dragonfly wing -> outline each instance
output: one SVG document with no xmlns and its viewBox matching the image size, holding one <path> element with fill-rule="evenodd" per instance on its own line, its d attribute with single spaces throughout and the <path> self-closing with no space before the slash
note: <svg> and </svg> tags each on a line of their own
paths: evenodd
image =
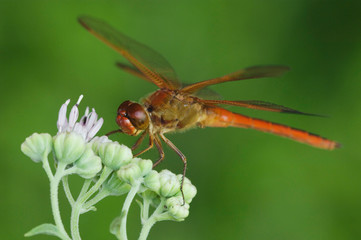
<svg viewBox="0 0 361 240">
<path fill-rule="evenodd" d="M 152 83 L 153 82 L 149 79 L 141 72 L 136 68 L 127 64 L 122 63 L 118 62 L 116 62 L 116 66 L 124 71 L 140 78 Z"/>
<path fill-rule="evenodd" d="M 175 72 L 172 67 L 163 56 L 146 46 L 121 33 L 108 24 L 96 18 L 85 16 L 83 16 L 78 18 L 78 19 L 82 26 L 99 39 L 101 40 L 121 54 L 141 72 L 156 85 L 161 88 L 176 89 L 180 87 Z"/>
<path fill-rule="evenodd" d="M 242 80 L 249 79 L 269 77 L 274 77 L 279 76 L 289 70 L 289 67 L 285 66 L 277 65 L 271 66 L 257 66 L 249 67 L 221 77 L 203 81 L 189 85 L 183 88 L 182 87 L 182 91 L 189 93 L 193 93 L 203 88 L 208 86 L 225 82 Z"/>
</svg>

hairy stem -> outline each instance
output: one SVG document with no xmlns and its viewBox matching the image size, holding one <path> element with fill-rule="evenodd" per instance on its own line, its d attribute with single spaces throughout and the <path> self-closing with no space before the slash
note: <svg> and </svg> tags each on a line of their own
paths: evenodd
<svg viewBox="0 0 361 240">
<path fill-rule="evenodd" d="M 53 178 L 51 179 L 50 184 L 50 194 L 52 211 L 55 223 L 60 232 L 69 239 L 70 239 L 66 231 L 62 222 L 59 208 L 58 195 L 58 189 L 61 178 L 65 175 L 63 175 L 66 165 L 66 164 L 59 162 L 56 172 Z"/>
<path fill-rule="evenodd" d="M 127 217 L 129 210 L 131 204 L 134 198 L 140 187 L 141 183 L 141 181 L 135 181 L 135 182 L 132 186 L 127 196 L 123 205 L 122 211 L 120 217 L 121 217 L 120 224 L 119 232 L 117 234 L 118 239 L 123 240 L 127 240 L 127 232 L 126 227 Z"/>
<path fill-rule="evenodd" d="M 70 189 L 68 180 L 68 176 L 64 176 L 62 180 L 64 191 L 66 196 L 68 200 L 70 205 L 73 206 L 75 202 Z"/>
<path fill-rule="evenodd" d="M 165 199 L 162 199 L 160 203 L 151 216 L 146 220 L 142 226 L 141 232 L 139 237 L 138 240 L 146 240 L 149 234 L 150 230 L 154 224 L 158 221 L 158 216 L 160 216 L 164 210 Z"/>
</svg>

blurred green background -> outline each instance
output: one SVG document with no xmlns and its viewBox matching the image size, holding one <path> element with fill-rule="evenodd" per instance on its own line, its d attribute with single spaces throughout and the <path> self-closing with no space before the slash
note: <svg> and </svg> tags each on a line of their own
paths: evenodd
<svg viewBox="0 0 361 240">
<path fill-rule="evenodd" d="M 101 134 L 117 128 L 114 120 L 117 108 L 123 100 L 137 100 L 157 88 L 152 85 L 118 70 L 113 64 L 122 57 L 84 30 L 76 21 L 77 15 L 86 14 L 103 19 L 123 32 L 158 51 L 168 59 L 184 82 L 190 83 L 226 74 L 244 67 L 261 64 L 285 64 L 292 68 L 284 77 L 229 83 L 212 87 L 228 100 L 261 100 L 273 102 L 308 112 L 331 116 L 324 118 L 291 115 L 230 108 L 245 114 L 286 124 L 320 134 L 343 143 L 344 148 L 334 151 L 320 150 L 279 137 L 245 129 L 198 129 L 168 136 L 188 157 L 189 165 L 187 175 L 198 188 L 198 194 L 192 203 L 190 216 L 182 223 L 162 222 L 155 225 L 148 239 L 361 239 L 361 160 L 360 145 L 361 123 L 360 97 L 361 61 L 361 1 L 278 0 L 274 1 L 187 1 L 144 0 L 128 1 L 34 1 L 0 1 L 0 110 L 1 170 L 0 239 L 23 239 L 23 234 L 38 224 L 53 221 L 50 212 L 48 180 L 40 164 L 35 164 L 20 152 L 20 144 L 34 132 L 48 132 L 55 135 L 58 109 L 66 99 L 71 98 L 73 104 L 81 93 L 86 95 L 80 107 L 93 106 L 105 120 Z M 112 197 L 98 204 L 98 211 L 81 216 L 81 231 L 84 239 L 114 239 L 108 230 L 110 221 L 119 214 L 122 199 Z M 134 204 L 131 209 L 128 229 L 130 239 L 136 239 L 140 227 L 138 207 Z M 181 173 L 182 163 L 174 152 L 166 148 L 166 161 L 159 166 Z M 120 135 L 112 138 L 130 146 L 136 139 L 129 136 Z M 154 149 L 142 157 L 155 159 L 159 156 Z M 65 211 L 69 210 L 67 204 L 61 204 Z M 48 239 L 51 237 L 41 236 L 33 239 Z"/>
</svg>

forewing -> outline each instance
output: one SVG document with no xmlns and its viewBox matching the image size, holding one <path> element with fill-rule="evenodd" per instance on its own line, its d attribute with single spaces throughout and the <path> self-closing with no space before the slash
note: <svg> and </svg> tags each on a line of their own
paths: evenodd
<svg viewBox="0 0 361 240">
<path fill-rule="evenodd" d="M 227 75 L 221 77 L 203 81 L 189 85 L 183 88 L 182 87 L 182 91 L 190 93 L 193 93 L 203 88 L 208 86 L 225 82 L 241 80 L 252 79 L 256 78 L 273 77 L 279 76 L 289 70 L 290 67 L 277 65 L 271 66 L 257 66 L 249 67 Z"/>
<path fill-rule="evenodd" d="M 149 79 L 141 72 L 136 68 L 127 64 L 122 63 L 118 62 L 116 62 L 116 66 L 124 71 L 140 78 L 145 80 L 149 82 L 153 82 Z"/>
<path fill-rule="evenodd" d="M 86 28 L 88 31 L 114 49 L 121 54 L 128 60 L 141 72 L 155 84 L 161 88 L 177 89 L 180 85 L 177 80 L 175 72 L 165 58 L 155 51 L 144 45 L 126 36 L 101 20 L 87 16 L 83 16 L 78 18 L 78 19 L 82 26 Z"/>
<path fill-rule="evenodd" d="M 293 109 L 280 105 L 268 102 L 260 101 L 257 100 L 239 101 L 215 100 L 208 100 L 200 99 L 201 102 L 207 105 L 220 105 L 220 104 L 236 106 L 254 109 L 261 110 L 276 112 L 284 113 L 297 114 L 322 117 L 321 115 L 306 113 Z"/>
</svg>

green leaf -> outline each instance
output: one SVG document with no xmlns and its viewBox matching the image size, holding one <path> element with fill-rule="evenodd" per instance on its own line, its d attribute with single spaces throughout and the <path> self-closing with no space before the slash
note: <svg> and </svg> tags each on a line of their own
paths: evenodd
<svg viewBox="0 0 361 240">
<path fill-rule="evenodd" d="M 51 235 L 59 237 L 61 239 L 66 239 L 66 238 L 59 230 L 55 225 L 47 223 L 43 224 L 42 224 L 34 228 L 28 232 L 23 236 L 28 237 L 40 234 Z"/>
<path fill-rule="evenodd" d="M 116 236 L 118 236 L 119 231 L 122 217 L 120 216 L 119 216 L 115 218 L 112 222 L 110 226 L 110 233 Z"/>
</svg>

